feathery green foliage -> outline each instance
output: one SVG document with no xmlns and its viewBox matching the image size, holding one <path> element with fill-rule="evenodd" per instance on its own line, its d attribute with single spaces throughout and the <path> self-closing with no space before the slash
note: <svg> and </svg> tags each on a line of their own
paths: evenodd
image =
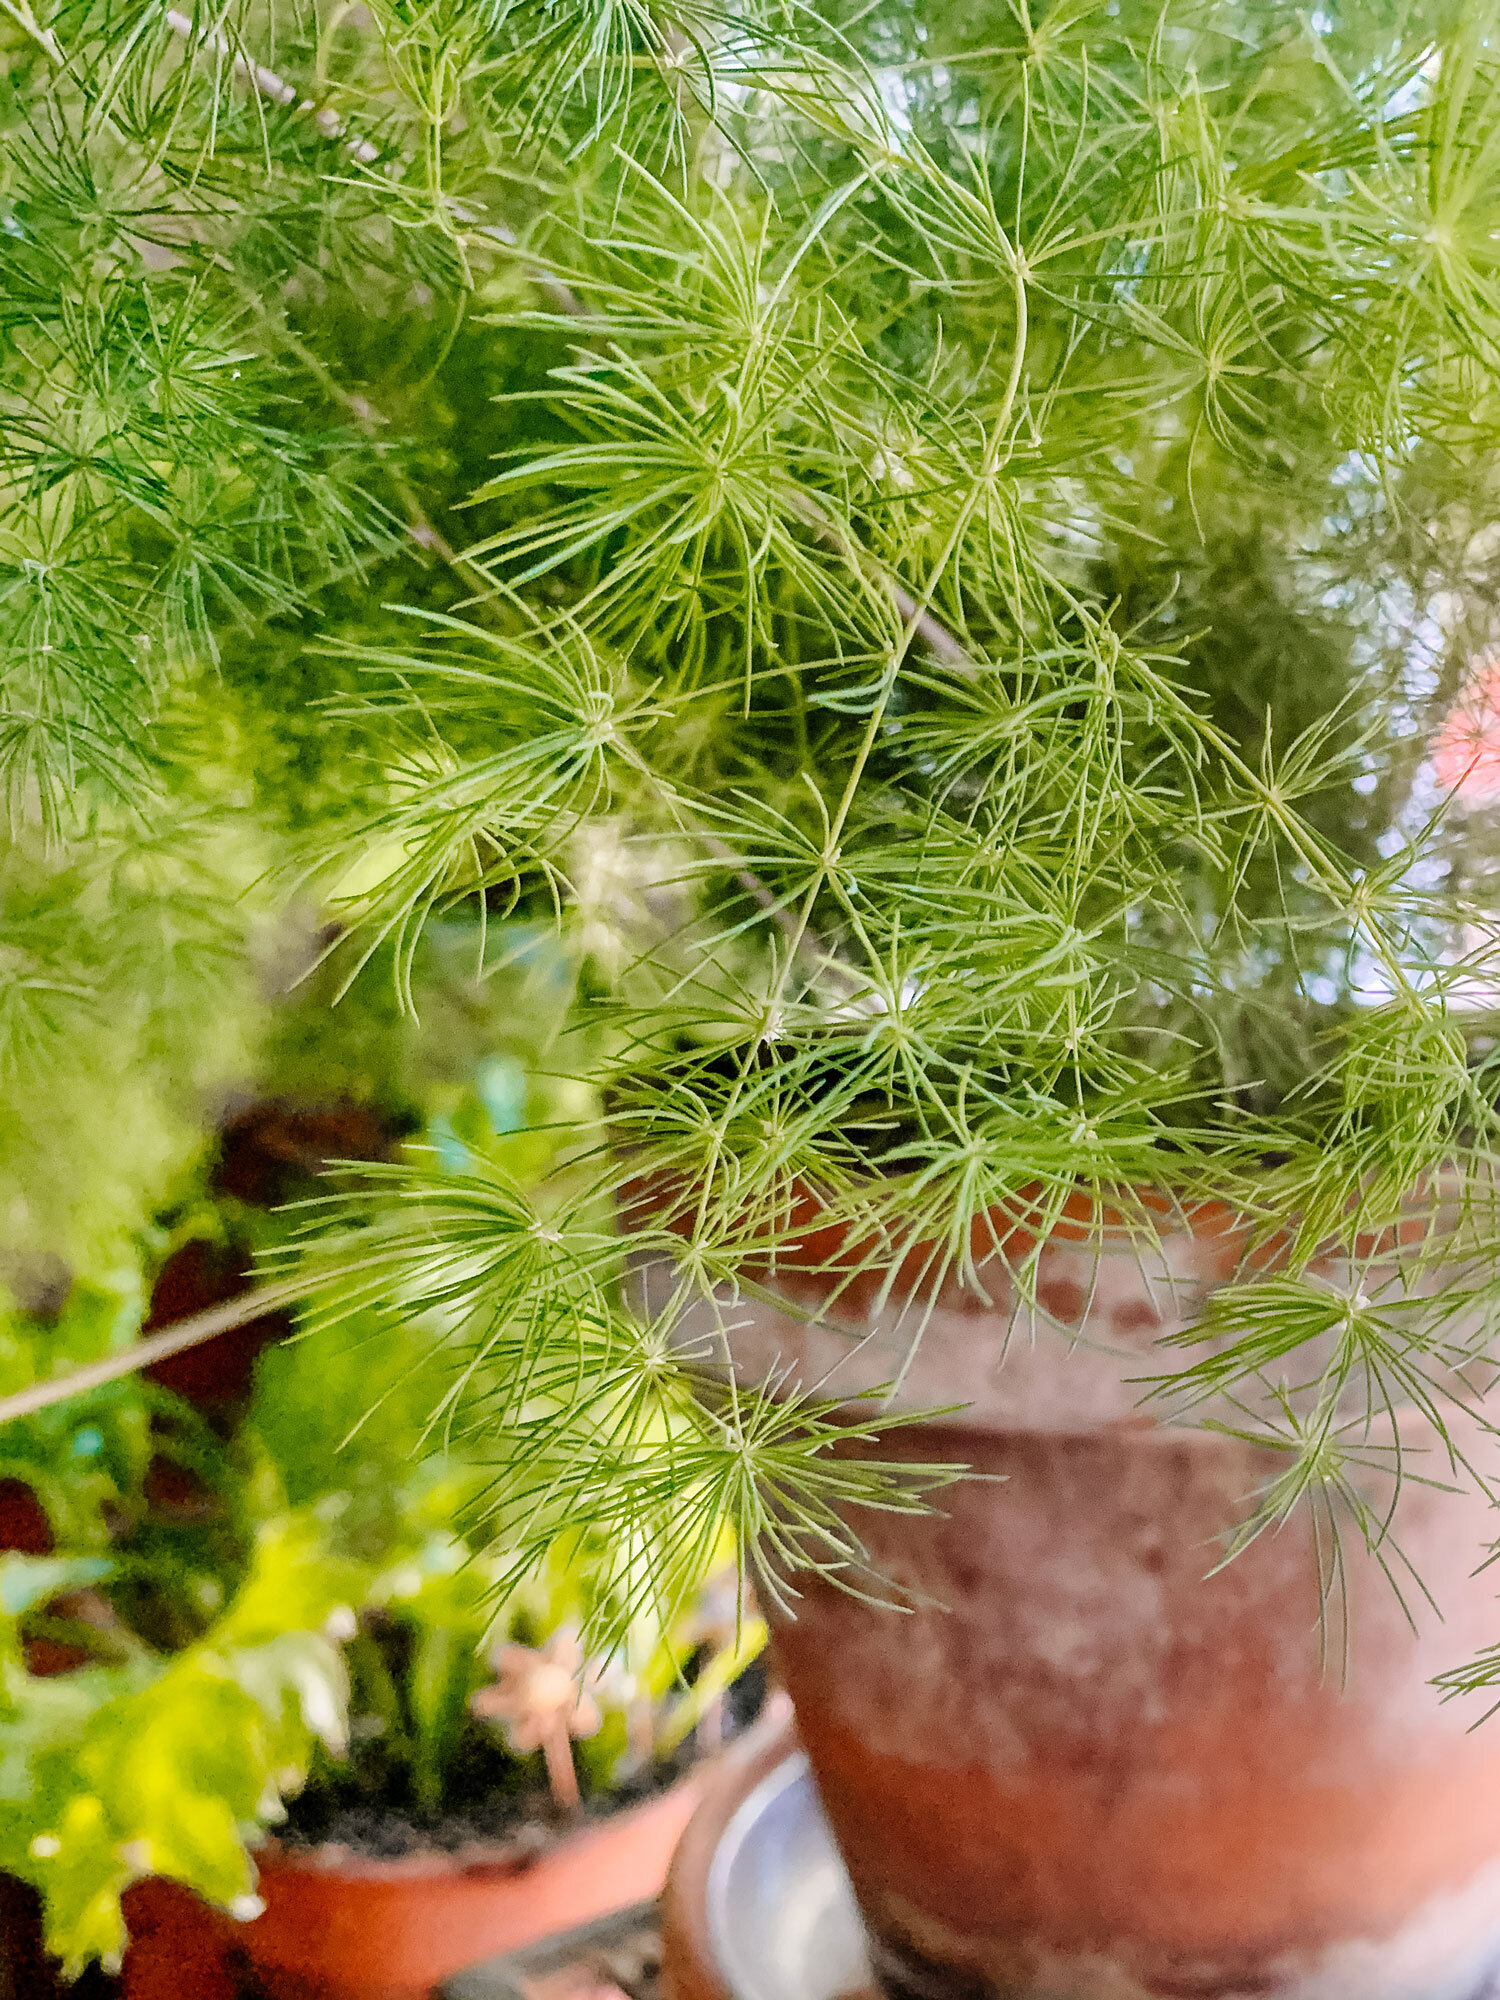
<svg viewBox="0 0 1500 2000">
<path fill-rule="evenodd" d="M 1218 1302 L 1177 1396 L 1229 1389 L 1267 1437 L 1293 1436 L 1291 1490 L 1338 1495 L 1409 1404 L 1438 1415 L 1478 1393 L 1496 1300 L 1493 907 L 1484 768 L 1428 755 L 1493 640 L 1500 16 L 1492 6 L 1331 0 L 1311 16 L 1272 0 L 889 0 L 808 10 L 792 0 L 366 0 L 358 7 L 241 0 L 189 15 L 132 0 L 5 1 L 5 752 L 16 856 L 50 850 L 33 954 L 8 981 L 5 1045 L 24 1054 L 63 1024 L 78 1066 L 91 1046 L 71 994 L 89 986 L 57 929 L 79 871 L 144 824 L 176 856 L 181 798 L 232 804 L 289 905 L 326 911 L 335 969 L 389 953 L 404 1003 L 420 1005 L 419 937 L 445 911 L 560 939 L 575 995 L 538 1001 L 553 1070 L 602 1082 L 540 1196 L 491 1165 L 382 1178 L 323 1235 L 328 1309 L 412 1312 L 484 1359 L 498 1520 L 528 1558 L 566 1522 L 608 1530 L 635 1600 L 665 1591 L 726 1519 L 774 1589 L 807 1562 L 856 1578 L 858 1505 L 920 1506 L 926 1477 L 834 1452 L 836 1387 L 735 1388 L 671 1338 L 682 1309 L 713 1295 L 722 1326 L 816 1212 L 885 1274 L 920 1245 L 923 1300 L 1021 1218 L 1044 1229 L 1080 1191 L 1128 1212 L 1140 1187 L 1233 1203 L 1285 1251 L 1275 1281 Z M 634 1252 L 675 1272 L 665 1306 L 646 1316 L 623 1272 L 622 1197 Z"/>
</svg>

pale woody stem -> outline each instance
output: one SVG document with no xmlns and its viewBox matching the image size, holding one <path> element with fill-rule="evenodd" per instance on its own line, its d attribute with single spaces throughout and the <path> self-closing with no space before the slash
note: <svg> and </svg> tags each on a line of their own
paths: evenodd
<svg viewBox="0 0 1500 2000">
<path fill-rule="evenodd" d="M 560 1719 L 547 1733 L 543 1746 L 550 1788 L 558 1805 L 568 1811 L 575 1811 L 581 1802 L 571 1738 L 566 1722 Z"/>
<path fill-rule="evenodd" d="M 100 1361 L 60 1377 L 46 1379 L 0 1400 L 0 1427 L 148 1366 L 293 1304 L 303 1289 L 294 1284 L 258 1288 L 232 1301 L 173 1324 Z"/>
<path fill-rule="evenodd" d="M 296 106 L 299 112 L 311 116 L 326 138 L 337 139 L 345 136 L 346 122 L 331 107 L 315 105 L 310 99 L 299 99 L 299 92 L 276 73 L 234 48 L 221 30 L 196 26 L 192 20 L 174 8 L 165 11 L 166 24 L 181 38 L 229 59 L 235 73 L 245 78 L 262 97 L 285 107 Z M 378 148 L 369 141 L 356 137 L 346 140 L 351 155 L 363 165 L 378 159 Z"/>
</svg>

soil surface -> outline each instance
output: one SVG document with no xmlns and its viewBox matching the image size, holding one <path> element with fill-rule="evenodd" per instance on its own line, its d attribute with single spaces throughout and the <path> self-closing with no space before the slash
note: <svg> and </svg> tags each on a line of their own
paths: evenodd
<svg viewBox="0 0 1500 2000">
<path fill-rule="evenodd" d="M 613 1816 L 665 1790 L 704 1753 L 692 1738 L 675 1755 L 613 1790 L 586 1795 L 576 1814 L 560 1809 L 541 1780 L 541 1758 L 531 1759 L 535 1772 L 521 1768 L 492 1732 L 475 1728 L 448 1774 L 449 1795 L 436 1810 L 423 1810 L 404 1792 L 404 1771 L 382 1767 L 377 1748 L 352 1779 L 313 1784 L 288 1802 L 288 1817 L 272 1836 L 284 1851 L 304 1853 L 319 1847 L 337 1847 L 367 1859 L 394 1859 L 426 1853 L 454 1853 L 479 1845 L 513 1845 L 521 1856 L 538 1856 L 581 1825 Z M 767 1689 L 764 1661 L 757 1661 L 727 1690 L 723 1721 L 726 1742 L 759 1715 Z"/>
<path fill-rule="evenodd" d="M 478 1845 L 514 1847 L 519 1856 L 539 1856 L 581 1825 L 607 1818 L 667 1788 L 681 1772 L 675 1762 L 624 1788 L 585 1799 L 576 1814 L 563 1811 L 544 1788 L 495 1794 L 454 1811 L 427 1812 L 375 1802 L 342 1801 L 323 1792 L 309 1792 L 290 1802 L 288 1819 L 273 1836 L 284 1851 L 305 1853 L 320 1847 L 337 1847 L 367 1859 L 393 1859 L 426 1853 L 455 1853 Z"/>
</svg>

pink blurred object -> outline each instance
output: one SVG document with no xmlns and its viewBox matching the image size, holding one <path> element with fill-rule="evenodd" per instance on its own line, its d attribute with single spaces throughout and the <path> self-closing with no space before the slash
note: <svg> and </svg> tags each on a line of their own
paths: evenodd
<svg viewBox="0 0 1500 2000">
<path fill-rule="evenodd" d="M 1433 770 L 1440 784 L 1466 802 L 1479 802 L 1500 798 L 1500 660 L 1487 658 L 1477 663 L 1437 732 L 1432 749 Z"/>
</svg>

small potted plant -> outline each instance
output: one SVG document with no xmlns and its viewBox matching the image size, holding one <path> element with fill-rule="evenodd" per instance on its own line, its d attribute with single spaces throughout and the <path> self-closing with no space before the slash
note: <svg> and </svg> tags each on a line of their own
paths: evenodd
<svg viewBox="0 0 1500 2000">
<path fill-rule="evenodd" d="M 758 1652 L 764 1628 L 737 1616 L 738 1594 L 724 1552 L 708 1589 L 678 1587 L 664 1595 L 665 1613 L 631 1619 L 608 1654 L 587 1655 L 580 1636 L 600 1630 L 620 1568 L 607 1545 L 574 1537 L 519 1580 L 501 1555 L 467 1543 L 492 1480 L 484 1432 L 454 1420 L 455 1441 L 443 1455 L 420 1452 L 438 1382 L 427 1325 L 325 1317 L 303 1339 L 263 1360 L 254 1419 L 298 1500 L 332 1516 L 339 1546 L 375 1565 L 344 1653 L 352 1682 L 348 1748 L 322 1758 L 256 1862 L 264 1913 L 233 1940 L 269 1991 L 416 1994 L 480 1959 L 655 1895 L 699 1789 L 695 1753 L 712 1742 L 728 1688 Z"/>
<path fill-rule="evenodd" d="M 736 1629 L 734 1587 L 684 1602 L 670 1633 L 634 1627 L 625 1657 L 582 1689 L 570 1631 L 591 1615 L 588 1551 L 536 1578 L 511 1604 L 509 1638 L 493 1634 L 495 1564 L 474 1562 L 457 1527 L 483 1476 L 462 1454 L 421 1449 L 431 1399 L 424 1338 L 340 1324 L 266 1354 L 246 1421 L 228 1438 L 138 1374 L 9 1430 L 10 1552 L 4 1556 L 4 1683 L 10 1745 L 0 1863 L 41 1893 L 47 1943 L 66 1977 L 95 1961 L 119 1969 L 131 2000 L 166 2000 L 193 1967 L 194 2000 L 230 2000 L 238 1967 L 252 1967 L 269 1991 L 311 1976 L 322 1990 L 426 1992 L 437 1978 L 495 1950 L 654 1893 L 696 1794 L 692 1757 L 759 1642 L 753 1623 Z M 42 1344 L 77 1360 L 132 1329 L 131 1302 L 78 1288 L 52 1324 L 13 1314 L 5 1334 L 19 1371 Z M 42 1959 L 22 1921 L 11 1957 Z"/>
<path fill-rule="evenodd" d="M 353 1682 L 350 1750 L 322 1761 L 255 1858 L 262 1915 L 224 1931 L 228 1963 L 248 1967 L 268 1995 L 320 1993 L 416 2000 L 441 1980 L 499 1951 L 514 1949 L 654 1897 L 702 1787 L 694 1756 L 700 1720 L 759 1644 L 755 1629 L 706 1632 L 694 1611 L 641 1655 L 641 1633 L 622 1659 L 588 1665 L 573 1623 L 550 1624 L 577 1592 L 577 1579 L 559 1578 L 515 1611 L 509 1638 L 488 1632 L 494 1605 L 482 1571 L 440 1569 L 421 1578 L 398 1577 L 387 1603 L 367 1606 L 347 1650 Z"/>
<path fill-rule="evenodd" d="M 331 1548 L 364 1579 L 340 1645 L 349 1688 L 346 1735 L 315 1758 L 308 1777 L 254 1851 L 258 1913 L 246 1922 L 177 1899 L 179 1920 L 126 1961 L 133 1988 L 168 1979 L 183 1935 L 271 1995 L 307 1992 L 417 1996 L 478 1959 L 654 1895 L 700 1788 L 694 1755 L 712 1737 L 729 1685 L 753 1659 L 764 1633 L 755 1620 L 738 1621 L 732 1571 L 703 1592 L 676 1590 L 670 1622 L 634 1619 L 615 1657 L 586 1661 L 578 1634 L 596 1628 L 614 1569 L 606 1549 L 577 1542 L 517 1584 L 498 1555 L 481 1555 L 465 1537 L 489 1480 L 481 1438 L 424 1448 L 437 1381 L 428 1328 L 327 1317 L 261 1359 L 247 1428 L 291 1503 L 323 1521 Z"/>
</svg>

